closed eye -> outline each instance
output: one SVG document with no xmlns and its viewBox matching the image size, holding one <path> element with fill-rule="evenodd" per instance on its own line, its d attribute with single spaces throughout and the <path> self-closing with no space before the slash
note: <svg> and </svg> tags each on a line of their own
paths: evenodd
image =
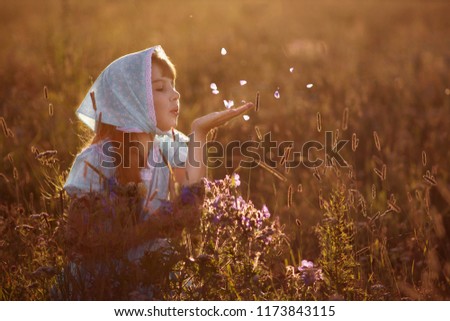
<svg viewBox="0 0 450 321">
<path fill-rule="evenodd" d="M 164 78 L 162 79 L 156 79 L 153 81 L 152 82 L 153 89 L 157 91 L 163 91 L 166 89 L 171 88 L 175 89 L 175 81 L 172 79 L 168 78 Z"/>
</svg>

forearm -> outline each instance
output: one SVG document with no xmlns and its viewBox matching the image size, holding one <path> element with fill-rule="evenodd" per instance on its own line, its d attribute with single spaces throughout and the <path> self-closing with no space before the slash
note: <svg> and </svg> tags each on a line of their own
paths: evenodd
<svg viewBox="0 0 450 321">
<path fill-rule="evenodd" d="M 191 185 L 199 182 L 202 178 L 206 176 L 207 168 L 206 155 L 205 154 L 206 150 L 204 147 L 206 143 L 206 134 L 193 130 L 190 140 L 188 144 L 188 159 L 186 165 L 186 184 Z"/>
<path fill-rule="evenodd" d="M 186 181 L 188 185 L 198 183 L 202 178 L 206 176 L 207 162 L 206 148 L 205 148 L 207 133 L 212 129 L 223 125 L 230 120 L 242 114 L 252 108 L 253 108 L 253 103 L 247 103 L 236 108 L 232 108 L 208 114 L 194 120 L 191 126 L 192 134 L 188 147 L 188 159 L 186 167 L 186 171 L 187 177 Z"/>
</svg>

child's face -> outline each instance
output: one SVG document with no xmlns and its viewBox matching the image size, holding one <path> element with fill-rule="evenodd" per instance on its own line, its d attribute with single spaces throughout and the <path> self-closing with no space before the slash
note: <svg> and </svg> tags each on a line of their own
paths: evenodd
<svg viewBox="0 0 450 321">
<path fill-rule="evenodd" d="M 171 78 L 163 75 L 162 68 L 157 64 L 152 64 L 152 85 L 153 101 L 155 110 L 157 126 L 161 131 L 167 131 L 174 127 L 176 127 L 180 110 L 179 105 L 180 94 L 176 90 L 174 80 Z"/>
</svg>

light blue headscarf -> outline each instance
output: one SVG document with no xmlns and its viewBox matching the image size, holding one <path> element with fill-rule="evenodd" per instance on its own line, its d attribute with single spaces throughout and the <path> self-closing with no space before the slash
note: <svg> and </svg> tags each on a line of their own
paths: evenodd
<svg viewBox="0 0 450 321">
<path fill-rule="evenodd" d="M 98 121 L 101 113 L 101 122 L 107 124 L 114 125 L 120 130 L 128 132 L 141 132 L 157 134 L 165 134 L 156 127 L 156 120 L 153 101 L 151 81 L 152 55 L 156 51 L 165 56 L 163 49 L 159 46 L 155 46 L 138 52 L 126 55 L 112 62 L 99 76 L 83 100 L 76 112 L 80 119 L 93 130 L 95 130 L 95 123 Z M 95 109 L 91 93 L 95 93 L 95 103 L 96 107 Z"/>
<path fill-rule="evenodd" d="M 162 56 L 166 55 L 160 46 L 156 46 L 134 53 L 128 54 L 116 60 L 106 67 L 96 80 L 76 111 L 77 116 L 91 129 L 95 130 L 98 122 L 112 125 L 125 132 L 142 132 L 155 134 L 154 143 L 148 159 L 159 163 L 163 162 L 161 151 L 172 167 L 183 167 L 187 157 L 187 147 L 188 137 L 178 131 L 163 132 L 157 128 L 151 85 L 152 55 L 156 50 Z M 104 185 L 100 176 L 86 164 L 86 162 L 94 166 L 108 179 L 114 176 L 116 169 L 99 166 L 104 161 L 111 161 L 102 151 L 100 142 L 83 150 L 76 158 L 64 186 L 69 195 L 81 194 L 92 191 L 101 191 Z M 148 189 L 148 197 L 157 191 L 157 196 L 148 203 L 148 210 L 152 212 L 159 207 L 161 200 L 168 198 L 169 168 L 165 166 L 155 166 L 150 165 L 145 169 L 141 170 L 141 176 Z"/>
</svg>

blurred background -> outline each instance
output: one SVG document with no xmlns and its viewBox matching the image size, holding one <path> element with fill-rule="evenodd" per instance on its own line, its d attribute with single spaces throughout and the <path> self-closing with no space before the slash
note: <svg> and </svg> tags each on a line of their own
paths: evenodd
<svg viewBox="0 0 450 321">
<path fill-rule="evenodd" d="M 0 115 L 3 119 L 0 135 L 0 203 L 4 208 L 19 203 L 27 210 L 45 209 L 45 199 L 61 190 L 55 182 L 62 181 L 88 134 L 73 113 L 92 82 L 109 63 L 122 55 L 161 44 L 178 69 L 177 87 L 181 94 L 180 130 L 188 134 L 192 120 L 205 113 L 225 108 L 222 100 L 233 100 L 236 106 L 243 100 L 254 101 L 256 92 L 260 92 L 260 110 L 249 114 L 250 120 L 238 119 L 218 131 L 216 140 L 223 141 L 257 139 L 256 125 L 262 134 L 272 132 L 272 139 L 294 141 L 296 151 L 308 140 L 324 141 L 324 131 L 333 131 L 335 137 L 351 141 L 341 151 L 350 168 L 323 167 L 316 170 L 300 167 L 287 171 L 280 163 L 277 169 L 286 179 L 282 180 L 263 168 L 240 169 L 242 194 L 259 206 L 267 204 L 272 214 L 283 222 L 299 256 L 313 258 L 318 254 L 314 228 L 321 218 L 321 200 L 337 187 L 345 185 L 353 209 L 355 222 L 363 223 L 384 213 L 368 244 L 384 244 L 395 273 L 385 276 L 391 284 L 401 279 L 406 285 L 419 281 L 423 289 L 415 298 L 440 298 L 448 290 L 450 271 L 448 234 L 450 226 L 449 130 L 450 126 L 450 3 L 446 1 L 294 1 L 234 0 L 228 1 L 120 0 L 1 0 L 0 5 Z M 232 169 L 220 168 L 210 172 L 211 177 L 220 178 L 236 169 L 237 163 Z M 57 150 L 57 155 L 46 161 L 36 158 L 36 153 Z M 217 84 L 219 94 L 212 94 L 210 83 Z M 406 292 L 413 297 L 415 292 L 405 285 Z M 433 272 L 424 278 L 423 271 Z"/>
</svg>

